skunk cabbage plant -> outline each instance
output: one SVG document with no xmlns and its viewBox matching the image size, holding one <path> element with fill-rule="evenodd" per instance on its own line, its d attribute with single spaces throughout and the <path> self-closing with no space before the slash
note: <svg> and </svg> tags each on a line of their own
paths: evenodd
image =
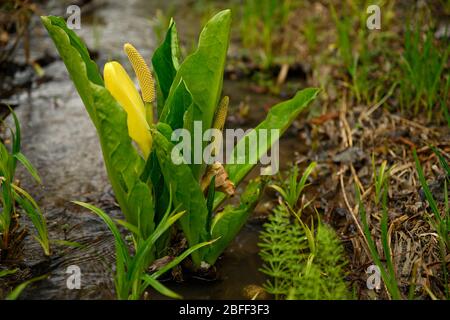
<svg viewBox="0 0 450 320">
<path fill-rule="evenodd" d="M 175 225 L 158 238 L 153 248 L 147 252 L 149 262 L 168 253 L 173 227 L 182 231 L 190 247 L 203 243 L 210 243 L 190 254 L 195 266 L 199 267 L 203 262 L 212 265 L 239 231 L 259 198 L 264 179 L 253 180 L 241 199 L 241 203 L 235 206 L 227 205 L 223 211 L 218 211 L 222 201 L 235 192 L 235 188 L 256 164 L 250 162 L 225 164 L 217 163 L 174 161 L 173 157 L 175 145 L 171 138 L 177 129 L 185 129 L 193 133 L 196 123 L 201 123 L 202 132 L 210 128 L 223 130 L 228 104 L 228 97 L 222 97 L 223 75 L 230 35 L 231 11 L 225 10 L 215 15 L 206 25 L 200 35 L 196 50 L 183 59 L 180 53 L 176 24 L 171 20 L 164 40 L 154 52 L 151 61 L 154 78 L 144 59 L 131 44 L 125 44 L 124 49 L 136 74 L 140 88 L 140 93 L 120 63 L 113 61 L 106 63 L 102 76 L 96 63 L 92 60 L 86 47 L 77 35 L 67 27 L 63 18 L 51 16 L 42 17 L 42 21 L 51 36 L 96 129 L 98 134 L 108 175 L 118 202 L 137 246 L 155 232 L 169 206 L 184 212 Z M 282 134 L 317 95 L 318 89 L 310 88 L 298 92 L 292 99 L 273 106 L 265 119 L 252 132 L 276 128 Z M 272 147 L 271 143 L 257 151 L 257 158 L 261 157 Z M 245 146 L 251 133 L 247 133 L 234 148 Z"/>
</svg>

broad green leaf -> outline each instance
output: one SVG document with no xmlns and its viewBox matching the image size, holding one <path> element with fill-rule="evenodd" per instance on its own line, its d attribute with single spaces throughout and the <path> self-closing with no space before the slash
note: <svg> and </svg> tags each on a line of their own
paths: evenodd
<svg viewBox="0 0 450 320">
<path fill-rule="evenodd" d="M 68 28 L 64 19 L 60 17 L 51 16 L 47 17 L 41 17 L 44 23 L 44 19 L 49 19 L 54 26 L 58 26 L 60 28 L 66 33 L 70 40 L 70 45 L 75 48 L 79 53 L 85 64 L 86 68 L 86 72 L 89 80 L 96 84 L 103 86 L 103 80 L 99 73 L 97 64 L 91 59 L 88 51 L 85 45 L 79 38 L 74 31 Z"/>
<path fill-rule="evenodd" d="M 185 164 L 176 165 L 171 156 L 173 144 L 166 139 L 162 134 L 155 130 L 153 134 L 155 150 L 162 173 L 167 187 L 172 189 L 173 195 L 173 201 L 175 206 L 180 206 L 181 210 L 186 210 L 186 214 L 180 219 L 180 225 L 191 247 L 203 241 L 207 240 L 206 224 L 208 215 L 205 199 L 201 190 L 198 182 L 192 175 L 190 168 Z M 198 265 L 201 261 L 201 255 L 197 252 L 193 254 L 193 261 Z"/>
<path fill-rule="evenodd" d="M 151 190 L 150 186 L 139 180 L 135 182 L 132 188 L 129 192 L 127 201 L 129 208 L 136 220 L 135 221 L 131 220 L 130 223 L 136 226 L 140 231 L 141 237 L 145 239 L 154 229 L 154 214 L 153 199 Z M 139 177 L 138 173 L 135 177 Z"/>
<path fill-rule="evenodd" d="M 102 80 L 95 62 L 90 59 L 88 51 L 81 41 L 73 31 L 67 28 L 63 18 L 51 16 L 46 17 L 41 17 L 42 21 L 53 41 L 69 73 L 92 120 L 96 125 L 95 108 L 92 96 L 89 92 L 91 83 L 103 85 L 103 80 Z"/>
<path fill-rule="evenodd" d="M 224 10 L 215 15 L 206 25 L 200 35 L 197 50 L 185 59 L 181 65 L 173 82 L 169 95 L 169 97 L 175 93 L 176 88 L 182 79 L 191 95 L 196 108 L 194 120 L 202 120 L 204 128 L 210 128 L 216 107 L 219 101 L 222 89 L 223 75 L 230 34 L 231 18 L 231 14 L 230 10 Z M 165 104 L 164 108 L 172 108 L 177 106 Z"/>
<path fill-rule="evenodd" d="M 172 205 L 172 200 L 170 196 L 169 188 L 165 185 L 164 178 L 161 172 L 155 150 L 151 155 L 152 160 L 151 167 L 151 180 L 155 190 L 159 190 L 155 194 L 155 224 L 159 223 L 164 215 L 166 210 Z M 156 244 L 156 248 L 157 256 L 161 257 L 166 255 L 170 244 L 170 231 L 168 231 L 157 240 Z M 157 130 L 166 137 L 166 139 L 170 140 L 172 130 L 170 126 L 160 121 L 156 126 Z"/>
<path fill-rule="evenodd" d="M 252 134 L 256 133 L 257 135 L 259 130 L 276 129 L 280 129 L 280 136 L 281 136 L 302 111 L 315 99 L 320 89 L 312 88 L 308 88 L 299 92 L 290 100 L 279 103 L 271 108 L 265 120 L 260 123 L 254 130 Z M 228 174 L 231 181 L 236 185 L 238 185 L 256 164 L 246 163 L 240 164 L 236 163 L 234 164 L 226 164 L 225 169 Z M 235 156 L 237 150 L 248 143 L 248 135 L 245 135 L 238 143 L 232 152 Z M 217 193 L 215 198 L 214 207 L 217 208 L 220 203 L 225 199 L 225 194 L 221 193 Z M 259 159 L 270 149 L 271 145 L 268 144 L 266 150 L 261 150 L 258 147 L 257 159 Z M 248 147 L 244 155 L 240 155 L 240 157 L 245 156 L 246 161 L 250 158 Z"/>
<path fill-rule="evenodd" d="M 160 122 L 156 125 L 156 129 L 167 139 L 170 140 L 173 132 L 172 128 L 168 124 L 161 122 Z"/>
<path fill-rule="evenodd" d="M 165 104 L 160 121 L 167 122 L 168 114 L 176 114 L 177 118 L 177 123 L 181 120 L 180 113 L 189 113 L 188 116 L 183 117 L 184 127 L 192 132 L 193 121 L 202 121 L 203 130 L 209 129 L 212 123 L 214 114 L 220 98 L 222 89 L 224 69 L 230 35 L 231 18 L 231 14 L 230 10 L 224 10 L 215 15 L 205 26 L 200 35 L 197 49 L 183 61 L 172 84 L 170 92 Z M 194 177 L 199 178 L 204 165 L 196 164 L 191 166 Z M 183 82 L 193 102 L 187 106 L 188 99 L 186 99 L 187 93 L 183 91 Z M 178 103 L 181 99 L 184 103 L 181 108 Z M 174 117 L 170 119 L 173 121 Z"/>
<path fill-rule="evenodd" d="M 170 88 L 175 77 L 179 67 L 180 51 L 177 31 L 175 23 L 172 18 L 166 36 L 163 42 L 155 51 L 152 58 L 152 63 L 157 81 L 158 89 L 158 114 L 160 117 L 162 109 L 170 91 Z"/>
<path fill-rule="evenodd" d="M 127 221 L 139 227 L 144 238 L 148 236 L 154 228 L 153 219 L 153 200 L 150 186 L 140 180 L 140 177 L 145 165 L 143 158 L 137 153 L 128 134 L 126 113 L 105 88 L 93 85 L 94 100 L 97 111 L 98 127 L 98 132 L 104 156 L 106 166 L 116 197 L 125 216 Z"/>
<path fill-rule="evenodd" d="M 51 36 L 60 55 L 66 66 L 78 92 L 96 128 L 101 145 L 106 168 L 117 200 L 128 222 L 142 228 L 141 232 L 144 237 L 150 234 L 154 227 L 153 222 L 153 206 L 151 190 L 148 185 L 142 182 L 140 178 L 145 162 L 134 147 L 128 133 L 126 113 L 123 109 L 103 86 L 97 68 L 93 66 L 94 62 L 89 57 L 87 50 L 75 33 L 67 29 L 63 19 L 55 17 L 41 17 L 42 21 Z"/>
<path fill-rule="evenodd" d="M 202 120 L 204 128 L 210 128 L 212 123 L 213 117 L 221 96 L 223 81 L 223 76 L 228 47 L 230 35 L 231 18 L 231 14 L 230 10 L 224 10 L 213 17 L 205 26 L 200 36 L 197 50 L 184 61 L 180 68 L 179 73 L 191 95 L 196 108 L 194 112 L 194 120 Z"/>
<path fill-rule="evenodd" d="M 170 127 L 174 130 L 179 128 L 183 128 L 184 124 L 184 116 L 186 112 L 192 104 L 192 99 L 191 95 L 187 89 L 184 81 L 182 79 L 176 87 L 173 94 L 167 99 L 167 104 L 174 107 L 166 108 L 163 112 L 161 121 L 171 126 Z"/>
<path fill-rule="evenodd" d="M 249 182 L 248 186 L 241 196 L 240 203 L 238 206 L 229 205 L 225 206 L 224 210 L 216 215 L 213 220 L 210 233 L 212 239 L 217 239 L 216 242 L 211 245 L 205 259 L 210 265 L 214 264 L 217 259 L 228 246 L 239 232 L 254 209 L 261 195 L 264 184 L 262 183 L 260 179 L 256 179 Z"/>
</svg>

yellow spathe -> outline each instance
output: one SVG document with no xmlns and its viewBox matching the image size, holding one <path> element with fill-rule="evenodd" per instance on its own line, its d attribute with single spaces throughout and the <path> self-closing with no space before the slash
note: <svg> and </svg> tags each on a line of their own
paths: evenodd
<svg viewBox="0 0 450 320">
<path fill-rule="evenodd" d="M 147 159 L 150 153 L 152 142 L 152 138 L 149 130 L 149 126 L 146 120 L 145 109 L 143 101 L 134 84 L 123 67 L 116 61 L 105 63 L 104 72 L 104 78 L 105 86 L 112 95 L 127 113 L 127 122 L 129 135 L 137 144 L 141 150 L 145 158 Z"/>
</svg>

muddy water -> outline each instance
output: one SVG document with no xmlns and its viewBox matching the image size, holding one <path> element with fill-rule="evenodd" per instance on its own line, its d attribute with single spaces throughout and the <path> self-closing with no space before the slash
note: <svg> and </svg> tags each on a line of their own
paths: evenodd
<svg viewBox="0 0 450 320">
<path fill-rule="evenodd" d="M 31 92 L 14 97 L 20 105 L 17 112 L 23 128 L 23 151 L 37 168 L 43 180 L 43 186 L 37 187 L 23 171 L 18 172 L 22 185 L 29 189 L 41 205 L 48 219 L 51 238 L 77 243 L 76 248 L 55 243 L 53 247 L 53 256 L 49 259 L 43 257 L 39 247 L 29 236 L 25 239 L 22 266 L 29 268 L 34 276 L 47 273 L 49 277 L 26 290 L 21 297 L 32 299 L 114 299 L 112 276 L 114 265 L 114 242 L 104 224 L 94 215 L 70 203 L 74 200 L 86 201 L 102 208 L 114 217 L 120 217 L 106 174 L 96 133 L 61 61 L 56 61 L 45 68 L 45 72 L 52 77 L 50 81 L 34 87 Z M 138 0 L 124 2 L 115 0 L 107 3 L 94 1 L 91 9 L 82 18 L 82 29 L 78 31 L 91 49 L 98 50 L 98 61 L 100 65 L 111 58 L 125 62 L 121 49 L 124 42 L 131 42 L 149 57 L 155 46 L 149 20 L 155 13 L 154 1 Z M 258 270 L 261 264 L 256 244 L 260 225 L 249 221 L 218 263 L 218 280 L 210 282 L 192 279 L 181 283 L 166 283 L 186 298 L 216 299 L 225 298 L 243 299 L 243 289 L 246 285 L 263 283 L 264 277 Z M 265 116 L 264 107 L 277 101 L 272 97 L 248 93 L 248 83 L 225 81 L 224 93 L 230 95 L 233 110 L 237 111 L 237 107 L 241 101 L 248 101 L 251 109 L 248 117 L 244 122 L 243 127 L 253 126 Z M 53 45 L 40 25 L 36 24 L 32 40 L 33 56 L 38 56 L 46 51 L 56 54 Z M 82 273 L 81 290 L 69 290 L 66 285 L 67 277 L 66 270 L 69 265 L 79 266 Z M 291 135 L 280 144 L 282 161 L 293 158 L 295 134 Z M 62 15 L 67 5 L 56 0 L 43 9 L 45 14 Z M 178 14 L 178 22 L 184 16 Z M 237 125 L 228 122 L 229 127 Z"/>
</svg>

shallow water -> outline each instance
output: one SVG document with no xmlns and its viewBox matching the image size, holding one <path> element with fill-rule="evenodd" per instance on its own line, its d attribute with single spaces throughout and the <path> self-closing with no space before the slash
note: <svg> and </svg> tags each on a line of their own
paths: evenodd
<svg viewBox="0 0 450 320">
<path fill-rule="evenodd" d="M 23 128 L 23 152 L 37 168 L 43 180 L 43 186 L 37 187 L 23 170 L 18 173 L 21 182 L 39 202 L 48 220 L 51 238 L 79 243 L 81 247 L 54 246 L 54 251 L 50 260 L 43 257 L 40 248 L 30 236 L 25 239 L 23 257 L 23 266 L 29 268 L 35 276 L 48 273 L 49 277 L 24 291 L 22 299 L 105 299 L 114 298 L 112 271 L 114 267 L 114 242 L 109 232 L 100 219 L 83 209 L 70 203 L 74 200 L 80 200 L 99 206 L 114 217 L 120 217 L 120 212 L 115 204 L 113 194 L 107 178 L 95 130 L 73 85 L 62 62 L 56 61 L 45 68 L 45 72 L 52 77 L 51 81 L 34 87 L 30 92 L 14 97 L 21 106 L 16 110 Z M 112 58 L 125 62 L 121 47 L 124 42 L 131 41 L 146 56 L 150 55 L 155 46 L 154 36 L 149 25 L 149 18 L 154 15 L 156 1 L 137 0 L 125 2 L 115 0 L 94 8 L 95 14 L 82 15 L 82 30 L 76 32 L 81 35 L 90 49 L 99 50 L 97 59 L 100 65 Z M 210 282 L 193 279 L 180 283 L 167 284 L 186 298 L 201 299 L 244 299 L 243 288 L 247 285 L 264 283 L 264 276 L 257 270 L 261 265 L 257 248 L 258 233 L 261 227 L 257 222 L 251 222 L 246 225 L 218 263 L 218 280 Z M 275 103 L 277 99 L 270 96 L 249 93 L 248 83 L 226 80 L 223 93 L 230 95 L 233 111 L 242 100 L 247 99 L 252 109 L 244 127 L 253 126 L 266 115 L 263 107 Z M 33 32 L 32 55 L 37 56 L 46 51 L 56 54 L 55 48 L 41 26 L 37 24 Z M 69 265 L 79 265 L 82 273 L 81 290 L 68 290 L 66 284 L 67 277 L 66 270 Z M 287 163 L 297 150 L 295 133 L 282 140 L 280 157 Z M 44 8 L 45 14 L 61 15 L 66 7 L 56 0 Z M 178 20 L 183 19 L 183 14 L 178 14 Z M 184 29 L 182 36 L 188 32 Z"/>
</svg>

